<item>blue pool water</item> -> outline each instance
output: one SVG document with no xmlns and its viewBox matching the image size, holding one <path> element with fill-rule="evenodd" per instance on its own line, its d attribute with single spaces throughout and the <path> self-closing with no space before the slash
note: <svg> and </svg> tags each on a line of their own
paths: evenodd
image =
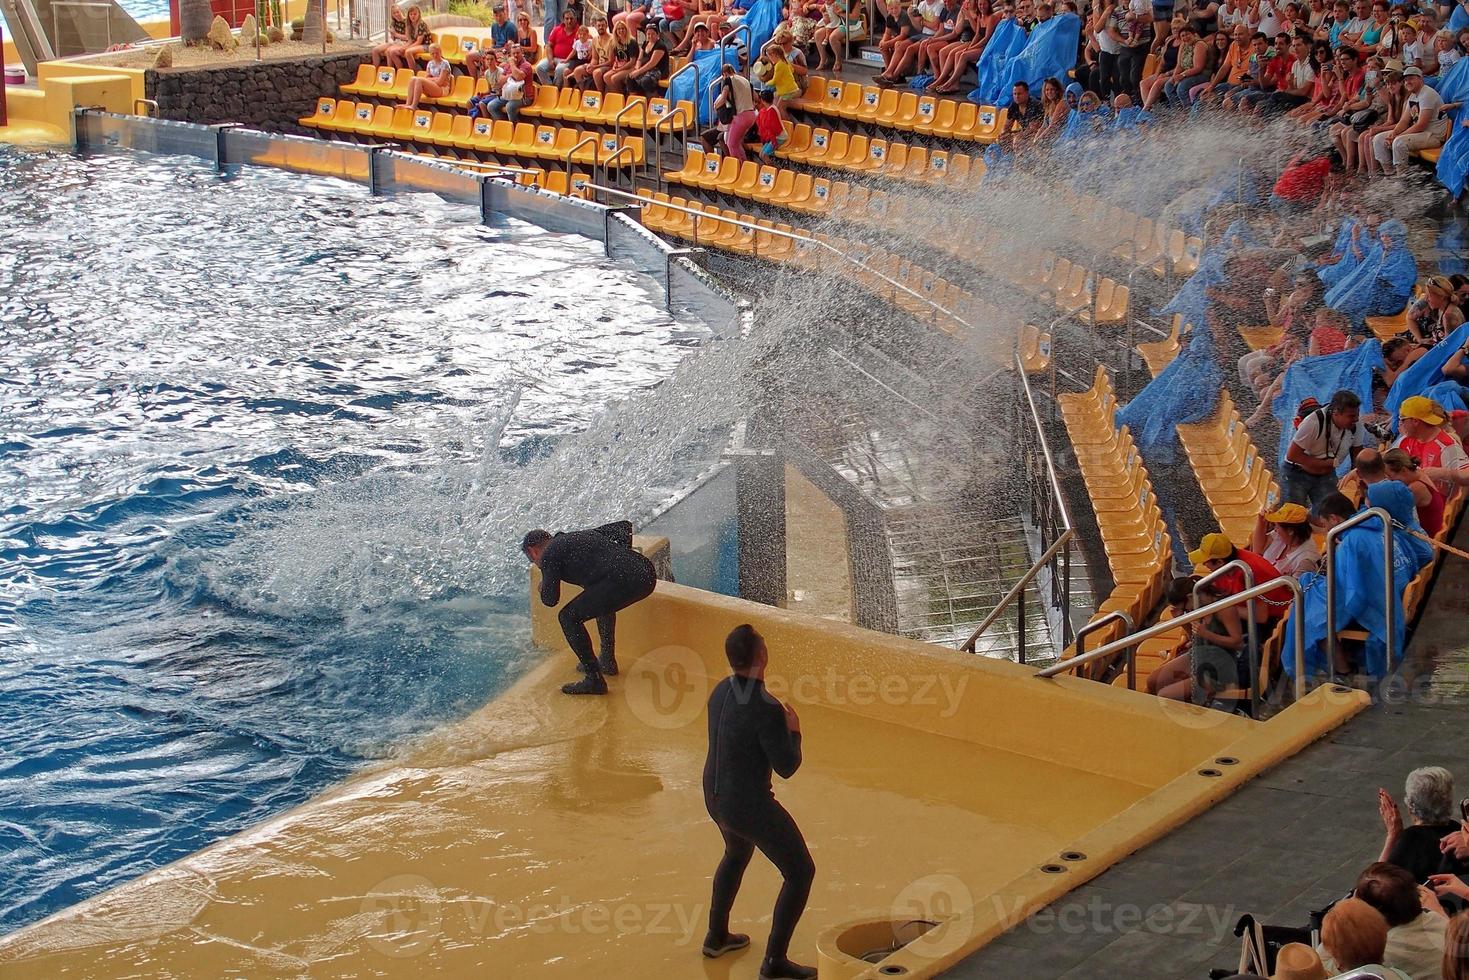
<svg viewBox="0 0 1469 980">
<path fill-rule="evenodd" d="M 0 391 L 0 855 L 0 931 L 15 928 L 294 805 L 436 724 L 469 713 L 512 679 L 527 658 L 523 567 L 512 550 L 516 533 L 539 522 L 607 519 L 632 502 L 657 476 L 590 464 L 569 468 L 551 447 L 591 437 L 608 401 L 657 385 L 705 335 L 666 317 L 635 273 L 607 267 L 594 244 L 517 224 L 489 229 L 435 198 L 371 199 L 360 188 L 260 170 L 223 178 L 193 161 L 34 154 L 0 147 Z"/>
</svg>

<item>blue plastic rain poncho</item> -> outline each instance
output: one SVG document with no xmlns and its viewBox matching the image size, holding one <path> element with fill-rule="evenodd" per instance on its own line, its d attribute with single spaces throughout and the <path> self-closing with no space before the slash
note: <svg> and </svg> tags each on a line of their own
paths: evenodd
<svg viewBox="0 0 1469 980">
<path fill-rule="evenodd" d="M 1469 240 L 1465 236 L 1465 227 L 1460 221 L 1454 221 L 1443 228 L 1436 241 L 1438 252 L 1437 268 L 1440 274 L 1447 276 L 1469 272 Z"/>
<path fill-rule="evenodd" d="M 712 49 L 695 53 L 692 60 L 697 69 L 682 72 L 669 83 L 668 100 L 674 106 L 680 101 L 694 102 L 696 78 L 699 89 L 697 105 L 698 124 L 701 128 L 709 125 L 713 117 L 712 108 L 711 83 L 719 77 L 721 63 L 728 62 L 739 71 L 740 64 L 738 48 L 732 46 L 726 46 L 720 49 Z"/>
<path fill-rule="evenodd" d="M 1401 312 L 1407 304 L 1417 279 L 1417 263 L 1407 245 L 1407 226 L 1402 222 L 1393 218 L 1379 225 L 1377 243 L 1367 252 L 1358 267 L 1339 281 L 1325 296 L 1325 304 L 1344 314 L 1356 330 L 1364 330 L 1366 317 L 1392 315 Z"/>
<path fill-rule="evenodd" d="M 1466 177 L 1469 173 L 1469 132 L 1461 124 L 1465 118 L 1465 109 L 1461 106 L 1444 113 L 1450 120 L 1450 136 L 1440 151 L 1436 167 L 1437 178 L 1456 198 L 1464 189 Z M 1435 87 L 1445 103 L 1463 103 L 1469 96 L 1469 59 L 1461 59 L 1439 78 Z M 1461 17 L 1464 8 L 1456 5 L 1454 17 Z"/>
<path fill-rule="evenodd" d="M 1398 407 L 1406 398 L 1416 395 L 1430 396 L 1454 411 L 1456 402 L 1462 408 L 1463 396 L 1451 390 L 1458 386 L 1444 378 L 1442 369 L 1455 353 L 1469 343 L 1469 323 L 1465 323 L 1448 335 L 1400 374 L 1389 391 L 1383 409 L 1391 414 L 1396 425 Z"/>
<path fill-rule="evenodd" d="M 1358 264 L 1358 260 L 1352 249 L 1352 233 L 1360 226 L 1364 235 L 1368 229 L 1354 217 L 1348 216 L 1343 221 L 1337 237 L 1331 248 L 1331 254 L 1339 256 L 1338 260 L 1330 264 L 1321 266 L 1317 271 L 1317 276 L 1328 290 L 1336 285 L 1345 276 L 1354 270 Z"/>
<path fill-rule="evenodd" d="M 1448 22 L 1447 29 L 1456 35 L 1462 29 L 1469 26 L 1469 12 L 1466 11 L 1462 4 L 1456 4 L 1453 12 Z"/>
<path fill-rule="evenodd" d="M 1036 92 L 1047 78 L 1065 78 L 1076 65 L 1081 24 L 1079 16 L 1065 11 L 1035 26 L 1022 52 L 1009 60 L 996 88 L 981 103 L 1003 108 L 1011 104 L 1013 85 L 1024 80 Z"/>
<path fill-rule="evenodd" d="M 1183 325 L 1204 325 L 1209 303 L 1205 289 L 1222 284 L 1225 279 L 1225 262 L 1231 253 L 1257 244 L 1248 224 L 1242 220 L 1236 220 L 1229 225 L 1219 242 L 1207 247 L 1201 255 L 1196 271 L 1180 288 L 1168 304 L 1157 312 L 1161 316 L 1181 315 Z"/>
<path fill-rule="evenodd" d="M 1176 462 L 1176 426 L 1204 420 L 1214 412 L 1225 379 L 1212 333 L 1205 323 L 1209 301 L 1204 290 L 1225 282 L 1225 261 L 1233 251 L 1255 244 L 1247 223 L 1238 219 L 1229 226 L 1219 242 L 1207 249 L 1201 257 L 1197 270 L 1162 311 L 1162 315 L 1181 314 L 1183 323 L 1192 327 L 1183 348 L 1172 362 L 1118 413 L 1117 424 L 1129 426 L 1139 451 L 1150 465 L 1168 466 Z"/>
<path fill-rule="evenodd" d="M 1272 412 L 1281 424 L 1279 462 L 1283 467 L 1290 440 L 1294 434 L 1293 422 L 1296 410 L 1304 399 L 1310 397 L 1325 405 L 1337 390 L 1348 390 L 1357 395 L 1364 406 L 1371 406 L 1373 370 L 1384 365 L 1380 342 L 1374 339 L 1335 354 L 1300 358 L 1287 369 L 1283 379 L 1280 393 L 1271 405 Z M 1350 466 L 1350 461 L 1343 461 L 1342 470 Z"/>
<path fill-rule="evenodd" d="M 1136 129 L 1152 123 L 1154 116 L 1139 106 L 1133 105 L 1116 111 L 1109 128 L 1112 132 L 1120 132 Z"/>
<path fill-rule="evenodd" d="M 1382 529 L 1378 520 L 1370 519 L 1346 531 L 1337 539 L 1334 568 L 1337 577 L 1335 601 L 1337 630 L 1358 627 L 1369 632 L 1361 670 L 1373 677 L 1383 677 L 1396 663 L 1388 664 L 1384 569 L 1382 551 Z M 1310 573 L 1302 578 L 1304 609 L 1293 611 L 1288 623 L 1282 660 L 1286 673 L 1294 678 L 1293 633 L 1304 621 L 1305 661 L 1308 676 L 1327 670 L 1323 645 L 1326 634 L 1326 583 L 1323 575 Z M 1429 544 L 1396 527 L 1393 533 L 1393 646 L 1400 660 L 1405 640 L 1405 617 L 1401 599 L 1409 582 L 1433 557 Z M 1421 532 L 1411 492 L 1404 484 L 1389 480 L 1368 487 L 1368 506 L 1385 509 L 1397 525 Z"/>
<path fill-rule="evenodd" d="M 776 29 L 783 19 L 783 0 L 754 0 L 742 23 L 751 30 L 749 60 L 754 60 L 773 36 Z"/>
<path fill-rule="evenodd" d="M 978 84 L 967 96 L 968 100 L 983 105 L 990 104 L 982 94 L 995 89 L 1006 74 L 1010 60 L 1021 53 L 1026 46 L 1029 36 L 1023 27 L 1013 17 L 1003 20 L 996 28 L 993 35 L 984 47 L 976 67 Z"/>
</svg>

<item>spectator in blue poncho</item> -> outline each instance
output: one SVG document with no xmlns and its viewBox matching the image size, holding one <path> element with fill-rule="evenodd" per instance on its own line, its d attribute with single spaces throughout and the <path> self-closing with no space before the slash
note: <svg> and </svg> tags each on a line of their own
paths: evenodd
<svg viewBox="0 0 1469 980">
<path fill-rule="evenodd" d="M 1365 321 L 1367 317 L 1395 315 L 1405 309 L 1417 279 L 1417 263 L 1407 246 L 1407 227 L 1401 220 L 1393 219 L 1382 223 L 1374 242 L 1356 268 L 1344 277 L 1326 294 L 1325 303 L 1343 313 L 1358 332 L 1365 332 Z"/>
<path fill-rule="evenodd" d="M 1330 251 L 1320 259 L 1317 274 L 1324 286 L 1330 289 L 1339 283 L 1341 279 L 1355 270 L 1364 257 L 1368 246 L 1366 242 L 1376 225 L 1375 217 L 1368 215 L 1360 217 L 1349 215 L 1344 219 Z"/>
<path fill-rule="evenodd" d="M 1381 679 L 1395 663 L 1388 663 L 1388 641 L 1400 658 L 1407 628 L 1401 599 L 1411 579 L 1432 560 L 1432 547 L 1407 531 L 1421 531 L 1411 490 L 1397 481 L 1384 481 L 1367 487 L 1367 506 L 1385 509 L 1394 523 L 1392 581 L 1394 628 L 1390 639 L 1387 633 L 1381 523 L 1372 518 L 1342 533 L 1336 540 L 1336 629 L 1361 628 L 1369 633 L 1360 667 L 1362 673 Z M 1303 609 L 1292 613 L 1287 629 L 1285 650 L 1291 649 L 1294 629 L 1304 622 L 1307 672 L 1316 674 L 1326 668 L 1321 646 L 1326 636 L 1326 589 L 1323 575 L 1307 575 L 1303 580 Z M 1322 508 L 1328 524 L 1339 524 L 1351 510 L 1350 502 L 1337 494 Z M 1337 663 L 1330 666 L 1334 674 L 1348 674 L 1352 668 L 1339 646 Z M 1285 658 L 1286 673 L 1294 677 L 1294 665 L 1289 657 Z"/>
</svg>

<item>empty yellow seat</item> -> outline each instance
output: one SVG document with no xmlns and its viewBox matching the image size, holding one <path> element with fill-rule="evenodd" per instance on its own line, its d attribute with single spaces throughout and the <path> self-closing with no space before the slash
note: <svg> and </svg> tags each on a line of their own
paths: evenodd
<svg viewBox="0 0 1469 980">
<path fill-rule="evenodd" d="M 338 104 L 336 99 L 328 98 L 317 99 L 315 110 L 312 115 L 298 119 L 300 125 L 311 128 L 316 128 L 334 120 Z M 343 105 L 351 105 L 344 102 Z"/>
<path fill-rule="evenodd" d="M 339 88 L 340 93 L 354 95 L 367 95 L 372 91 L 376 84 L 377 69 L 367 61 L 358 66 L 356 77 L 352 82 L 342 84 Z M 387 69 L 391 78 L 391 69 Z"/>
</svg>

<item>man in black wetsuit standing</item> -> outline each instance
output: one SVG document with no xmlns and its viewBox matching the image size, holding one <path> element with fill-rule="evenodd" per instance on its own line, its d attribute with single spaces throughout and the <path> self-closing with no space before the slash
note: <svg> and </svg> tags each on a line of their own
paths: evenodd
<svg viewBox="0 0 1469 980">
<path fill-rule="evenodd" d="M 557 616 L 568 642 L 586 676 L 580 681 L 563 685 L 562 693 L 574 695 L 598 695 L 608 693 L 604 675 L 617 675 L 618 669 L 614 651 L 616 612 L 648 597 L 656 587 L 656 572 L 650 560 L 632 548 L 632 523 L 623 521 L 592 529 L 553 534 L 540 529 L 527 532 L 520 547 L 529 560 L 542 570 L 541 599 L 548 608 L 560 602 L 560 586 L 563 581 L 580 586 L 583 591 L 565 605 Z M 595 618 L 600 641 L 600 658 L 593 655 L 590 637 L 584 624 Z"/>
<path fill-rule="evenodd" d="M 749 945 L 749 936 L 729 933 L 729 915 L 748 864 L 756 847 L 781 871 L 784 881 L 774 908 L 773 922 L 759 974 L 761 980 L 811 980 L 818 971 L 789 961 L 788 947 L 807 900 L 816 869 L 796 822 L 772 795 L 772 770 L 788 780 L 801 764 L 801 732 L 795 711 L 769 694 L 763 684 L 768 655 L 763 638 L 749 624 L 734 628 L 726 640 L 726 654 L 734 674 L 717 684 L 709 699 L 709 750 L 702 778 L 706 807 L 722 833 L 726 850 L 714 875 L 709 928 L 701 951 L 710 959 Z"/>
</svg>

